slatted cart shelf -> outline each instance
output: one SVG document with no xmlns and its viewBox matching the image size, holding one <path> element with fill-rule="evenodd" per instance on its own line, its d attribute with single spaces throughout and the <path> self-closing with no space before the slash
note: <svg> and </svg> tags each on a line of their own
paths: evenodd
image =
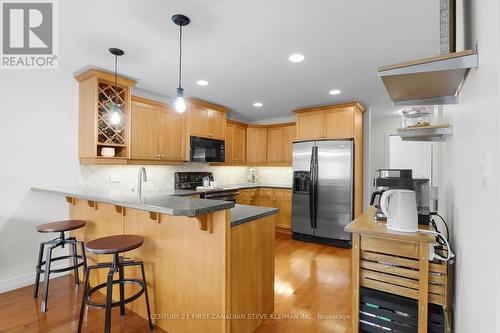
<svg viewBox="0 0 500 333">
<path fill-rule="evenodd" d="M 451 293 L 453 262 L 428 262 L 429 244 L 435 244 L 435 236 L 424 233 L 404 233 L 388 230 L 384 224 L 374 222 L 373 217 L 376 210 L 371 208 L 347 226 L 345 230 L 353 233 L 352 275 L 353 283 L 353 332 L 357 332 L 362 319 L 366 322 L 366 305 L 360 304 L 360 292 L 362 288 L 400 296 L 410 300 L 416 300 L 418 306 L 416 307 L 419 333 L 427 333 L 429 326 L 428 317 L 429 307 L 439 306 L 442 310 L 446 329 L 450 331 Z M 417 332 L 417 326 L 408 329 L 404 332 Z M 441 255 L 446 256 L 446 248 Z M 393 322 L 389 318 L 386 324 Z M 374 322 L 379 320 L 375 317 Z"/>
</svg>

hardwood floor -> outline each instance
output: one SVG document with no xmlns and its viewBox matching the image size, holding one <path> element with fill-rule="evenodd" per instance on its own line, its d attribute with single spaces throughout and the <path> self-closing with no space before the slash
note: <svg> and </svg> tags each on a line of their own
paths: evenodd
<svg viewBox="0 0 500 333">
<path fill-rule="evenodd" d="M 255 333 L 293 333 L 306 332 L 325 333 L 336 332 L 351 332 L 350 314 L 351 310 L 351 250 L 292 240 L 290 235 L 276 233 L 276 264 L 275 287 L 275 314 L 279 316 L 302 316 L 308 319 L 269 319 L 259 326 Z M 324 320 L 325 316 L 335 319 Z"/>
<path fill-rule="evenodd" d="M 351 310 L 351 271 L 350 250 L 291 240 L 291 235 L 284 233 L 276 233 L 275 318 L 268 319 L 254 332 L 259 333 L 292 333 L 307 332 L 324 333 L 351 332 L 350 314 Z M 75 332 L 77 327 L 81 293 L 81 288 L 74 288 L 69 275 L 51 280 L 47 313 L 39 313 L 40 297 L 35 301 L 32 297 L 32 286 L 0 294 L 0 332 L 10 333 L 19 332 Z M 120 317 L 118 308 L 114 308 L 112 318 L 112 332 L 149 332 L 146 320 L 127 310 L 126 316 Z M 83 332 L 102 332 L 104 327 L 104 310 L 89 310 Z M 151 332 L 164 332 L 158 328 Z M 143 297 L 135 302 L 144 302 Z"/>
</svg>

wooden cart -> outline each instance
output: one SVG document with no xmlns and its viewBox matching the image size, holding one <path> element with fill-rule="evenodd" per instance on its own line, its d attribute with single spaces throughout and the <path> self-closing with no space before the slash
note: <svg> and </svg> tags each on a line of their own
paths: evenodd
<svg viewBox="0 0 500 333">
<path fill-rule="evenodd" d="M 383 223 L 376 223 L 373 218 L 377 209 L 372 207 L 346 226 L 345 230 L 353 234 L 352 261 L 352 322 L 353 332 L 359 332 L 360 296 L 360 286 L 413 299 L 418 300 L 418 333 L 428 333 L 428 304 L 433 303 L 443 307 L 446 323 L 449 332 L 450 326 L 451 266 L 444 262 L 437 264 L 428 262 L 429 244 L 435 243 L 435 236 L 424 233 L 402 233 L 389 230 Z"/>
</svg>

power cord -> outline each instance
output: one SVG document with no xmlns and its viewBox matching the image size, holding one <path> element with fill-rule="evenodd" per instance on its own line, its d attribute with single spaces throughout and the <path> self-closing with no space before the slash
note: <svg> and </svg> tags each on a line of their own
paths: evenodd
<svg viewBox="0 0 500 333">
<path fill-rule="evenodd" d="M 449 228 L 448 224 L 444 218 L 439 214 L 436 212 L 431 212 L 430 215 L 433 216 L 438 216 L 443 223 L 445 227 L 446 231 L 446 238 L 447 240 L 450 236 Z M 441 233 L 438 229 L 437 225 L 433 218 L 430 219 L 431 223 L 435 231 L 441 234 Z M 440 240 L 445 238 L 441 236 L 442 237 L 437 237 L 440 244 L 445 245 L 445 243 L 444 243 Z M 450 244 L 449 249 L 453 252 L 455 252 L 453 248 Z"/>
<path fill-rule="evenodd" d="M 431 215 L 438 216 L 440 218 L 444 225 L 446 229 L 446 236 L 448 239 L 450 234 L 449 232 L 449 228 L 447 223 L 443 217 L 439 214 L 437 212 L 433 212 L 432 214 L 431 212 Z"/>
<path fill-rule="evenodd" d="M 429 260 L 432 261 L 433 259 L 437 259 L 443 261 L 448 261 L 454 258 L 455 256 L 454 252 L 451 248 L 449 244 L 447 239 L 440 233 L 435 231 L 427 230 L 422 230 L 421 228 L 420 232 L 431 234 L 435 235 L 440 238 L 446 243 L 447 251 L 447 258 L 444 258 L 434 252 L 434 247 L 431 243 L 430 247 L 429 256 Z"/>
</svg>

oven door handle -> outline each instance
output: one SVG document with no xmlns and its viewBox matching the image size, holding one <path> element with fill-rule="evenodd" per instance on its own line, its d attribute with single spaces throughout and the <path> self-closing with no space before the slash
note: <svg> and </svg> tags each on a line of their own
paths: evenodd
<svg viewBox="0 0 500 333">
<path fill-rule="evenodd" d="M 238 191 L 234 192 L 228 192 L 213 194 L 205 194 L 204 197 L 206 199 L 211 199 L 225 197 L 233 197 L 239 195 L 240 192 Z"/>
</svg>

